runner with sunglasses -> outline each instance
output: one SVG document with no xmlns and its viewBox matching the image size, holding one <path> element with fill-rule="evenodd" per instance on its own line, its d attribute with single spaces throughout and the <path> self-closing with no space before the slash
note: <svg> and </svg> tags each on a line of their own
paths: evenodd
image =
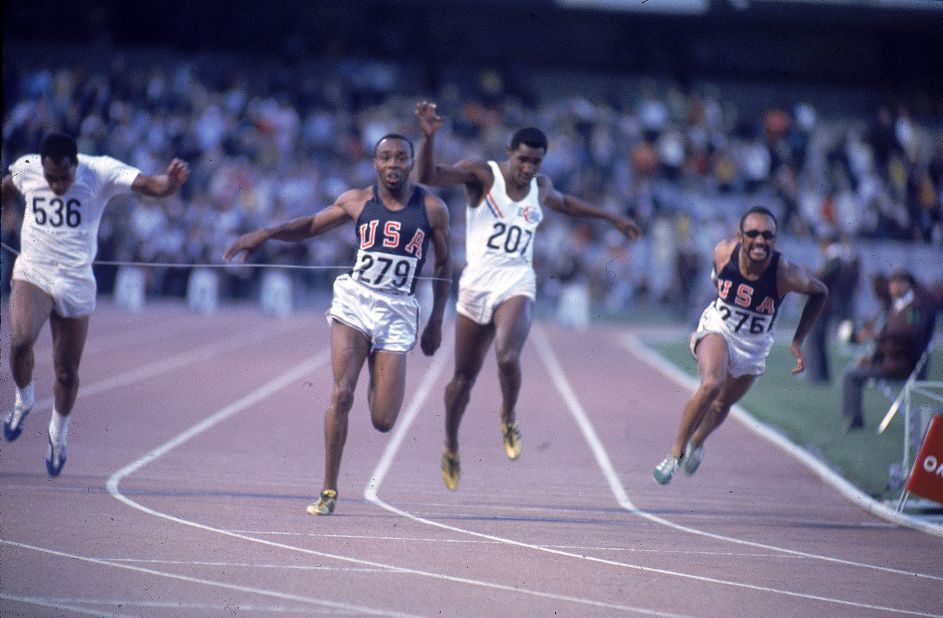
<svg viewBox="0 0 943 618">
<path fill-rule="evenodd" d="M 801 267 L 787 262 L 774 247 L 778 223 L 773 214 L 764 207 L 753 207 L 742 216 L 736 240 L 723 240 L 715 247 L 711 277 L 717 287 L 717 297 L 703 312 L 697 328 L 690 338 L 690 349 L 698 364 L 700 384 L 683 409 L 680 425 L 671 451 L 654 470 L 653 475 L 658 484 L 667 485 L 680 467 L 688 475 L 694 474 L 702 461 L 705 441 L 709 434 L 722 424 L 734 403 L 743 397 L 758 377 L 764 373 L 766 360 L 773 342 L 775 320 L 784 297 L 790 291 L 808 296 L 790 346 L 791 351 L 797 362 L 791 373 L 798 374 L 806 368 L 802 345 L 824 306 L 827 296 L 827 287 Z"/>
</svg>

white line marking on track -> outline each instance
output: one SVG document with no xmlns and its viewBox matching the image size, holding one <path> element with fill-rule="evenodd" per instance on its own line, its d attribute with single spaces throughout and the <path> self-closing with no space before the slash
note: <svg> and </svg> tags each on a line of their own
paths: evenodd
<svg viewBox="0 0 943 618">
<path fill-rule="evenodd" d="M 303 602 L 341 610 L 372 615 L 395 616 L 411 616 L 411 615 L 360 606 L 276 591 L 198 578 L 125 564 L 109 562 L 104 560 L 69 553 L 24 543 L 0 539 L 0 543 L 48 554 L 64 558 L 106 566 L 192 583 L 281 599 L 286 601 Z"/>
<path fill-rule="evenodd" d="M 337 538 L 372 541 L 386 541 L 416 543 L 449 544 L 499 545 L 503 542 L 479 539 L 467 539 L 399 536 L 365 535 L 331 534 L 300 532 L 290 532 L 255 530 L 230 530 L 235 533 L 277 536 L 294 536 L 314 538 Z M 731 557 L 764 557 L 782 559 L 799 559 L 803 557 L 777 553 L 729 552 L 711 551 L 631 548 L 623 547 L 589 546 L 559 545 L 545 545 L 546 547 L 565 550 L 591 550 L 636 553 L 692 554 Z"/>
<path fill-rule="evenodd" d="M 378 491 L 400 444 L 408 431 L 428 391 L 421 386 L 410 406 L 394 429 L 394 433 L 364 493 L 365 498 L 388 511 L 417 522 L 443 529 L 546 553 L 650 573 L 665 575 L 709 583 L 841 605 L 894 613 L 942 618 L 941 615 L 881 606 L 709 577 L 578 554 L 465 529 L 424 518 L 386 503 L 378 497 Z M 591 444 L 600 466 L 620 504 L 630 512 L 668 526 L 723 540 L 810 557 L 818 556 L 739 540 L 687 528 L 639 510 L 629 500 L 599 439 L 568 382 L 539 324 L 535 324 L 532 331 L 543 360 L 566 402 L 572 406 L 571 412 Z M 626 610 L 655 615 L 665 615 L 654 610 L 635 607 Z M 877 567 L 823 557 L 819 558 L 855 566 L 883 569 Z M 889 569 L 889 572 L 913 576 L 913 573 Z M 595 603 L 591 601 L 572 599 L 576 602 Z"/>
<path fill-rule="evenodd" d="M 657 615 L 669 615 L 663 612 L 517 588 L 499 584 L 400 567 L 302 548 L 248 536 L 194 522 L 156 511 L 140 504 L 121 494 L 119 487 L 120 481 L 171 450 L 278 390 L 295 378 L 293 374 L 309 371 L 308 365 L 320 363 L 309 361 L 252 392 L 112 475 L 107 482 L 108 491 L 116 499 L 134 509 L 147 514 L 184 525 L 247 541 L 310 555 L 315 555 L 388 570 L 392 572 L 424 576 L 442 580 L 599 607 Z M 558 550 L 478 533 L 423 519 L 382 502 L 375 494 L 395 455 L 395 449 L 390 448 L 396 436 L 404 434 L 409 428 L 429 390 L 431 383 L 441 371 L 443 349 L 424 379 L 423 385 L 430 385 L 420 389 L 396 430 L 381 460 L 384 466 L 378 466 L 365 492 L 365 497 L 387 510 L 426 524 L 507 544 L 529 548 L 548 553 L 649 572 L 799 597 L 879 610 L 929 616 L 933 615 L 862 604 L 726 581 L 574 554 Z M 322 603 L 330 606 L 343 605 L 321 600 L 301 599 L 307 602 Z M 369 608 L 358 608 L 369 613 L 391 613 Z M 128 565 L 110 564 L 115 567 L 144 570 Z M 396 442 L 397 449 L 402 440 L 401 436 Z M 215 582 L 225 587 L 229 584 Z M 327 355 L 326 351 L 317 357 Z"/>
<path fill-rule="evenodd" d="M 314 538 L 335 538 L 359 540 L 376 541 L 413 542 L 447 543 L 466 544 L 493 544 L 492 542 L 467 539 L 446 539 L 415 537 L 368 535 L 329 534 L 300 532 L 266 531 L 262 530 L 230 530 L 235 533 L 246 534 L 253 534 L 273 536 L 294 536 Z"/>
<path fill-rule="evenodd" d="M 113 389 L 124 386 L 199 362 L 210 360 L 223 353 L 266 340 L 289 331 L 298 329 L 296 325 L 285 323 L 277 325 L 270 329 L 259 329 L 218 340 L 179 354 L 150 363 L 142 366 L 81 387 L 77 397 L 81 399 Z M 34 411 L 49 409 L 54 405 L 54 398 L 49 397 L 36 402 Z"/>
<path fill-rule="evenodd" d="M 626 510 L 655 523 L 681 531 L 718 540 L 735 543 L 768 550 L 782 552 L 806 558 L 825 561 L 843 565 L 876 570 L 892 574 L 943 581 L 943 577 L 877 565 L 795 550 L 721 535 L 682 525 L 637 508 L 628 497 L 602 443 L 578 400 L 542 330 L 534 329 L 538 331 L 535 340 L 541 351 L 541 355 L 558 389 L 568 404 L 595 456 L 598 464 L 609 482 L 612 491 L 620 505 Z"/>
<path fill-rule="evenodd" d="M 128 506 L 143 513 L 187 526 L 259 544 L 305 554 L 334 559 L 387 570 L 394 573 L 417 575 L 457 583 L 564 601 L 569 601 L 609 609 L 628 611 L 641 611 L 636 608 L 581 599 L 466 578 L 401 567 L 293 546 L 257 538 L 210 526 L 157 511 L 132 500 L 120 492 L 119 487 L 121 480 L 194 437 L 243 410 L 311 370 L 310 365 L 315 366 L 325 363 L 330 351 L 326 350 L 312 360 L 300 365 L 212 415 L 188 430 L 113 474 L 108 480 L 106 485 L 109 492 L 113 497 Z M 432 384 L 444 365 L 443 357 L 448 354 L 447 350 L 440 350 L 424 380 L 421 389 L 425 393 L 422 398 L 416 398 L 408 411 L 414 417 Z M 644 612 L 667 617 L 666 613 Z M 374 609 L 373 613 L 385 613 Z"/>
<path fill-rule="evenodd" d="M 220 604 L 198 603 L 183 601 L 140 601 L 125 599 L 63 598 L 50 598 L 31 596 L 12 595 L 0 593 L 0 599 L 4 599 L 47 607 L 65 609 L 82 614 L 120 618 L 140 618 L 140 614 L 119 614 L 111 610 L 105 614 L 100 610 L 87 609 L 81 606 L 100 606 L 124 608 L 133 607 L 182 610 L 214 611 L 236 613 L 261 613 L 265 615 L 279 613 L 292 613 L 309 615 L 318 614 L 337 615 L 338 613 L 356 615 L 352 612 L 343 612 L 335 608 L 320 608 L 313 610 L 309 605 L 293 607 L 267 606 L 237 603 Z"/>
<path fill-rule="evenodd" d="M 168 324 L 176 320 L 176 316 L 171 316 L 159 320 L 149 321 L 143 325 L 139 325 L 133 330 L 125 330 L 113 331 L 107 334 L 102 333 L 90 334 L 89 339 L 83 350 L 83 357 L 105 353 L 109 350 L 122 347 L 130 344 L 140 346 L 150 340 L 162 338 L 172 331 L 168 328 Z M 47 344 L 41 348 L 35 345 L 35 367 L 44 367 L 53 363 L 52 352 L 52 346 Z M 116 320 L 121 318 L 114 316 Z"/>
<path fill-rule="evenodd" d="M 547 506 L 529 506 L 519 505 L 509 502 L 498 504 L 486 504 L 478 503 L 474 504 L 476 513 L 480 511 L 491 511 L 508 513 L 505 515 L 494 515 L 495 520 L 505 518 L 519 518 L 521 513 L 533 513 L 545 515 L 551 510 L 556 514 L 569 514 L 583 516 L 589 516 L 605 514 L 611 514 L 614 509 L 582 509 L 569 507 Z M 694 519 L 698 521 L 709 520 L 714 520 L 727 523 L 740 521 L 740 517 L 735 513 L 731 512 L 726 514 L 718 513 L 679 513 L 673 516 L 674 520 L 689 519 Z M 454 504 L 415 501 L 411 499 L 412 506 L 420 506 L 430 511 L 429 517 L 436 514 L 432 509 L 447 509 L 450 515 L 458 517 L 466 517 L 468 513 L 456 512 Z M 824 526 L 833 524 L 833 520 L 817 519 L 796 519 L 788 522 L 795 525 Z M 881 521 L 864 521 L 852 525 L 862 528 L 868 528 L 891 529 L 895 527 L 892 523 Z M 620 513 L 624 510 L 620 507 L 616 507 Z M 288 485 L 290 489 L 296 485 Z"/>
<path fill-rule="evenodd" d="M 185 525 L 242 539 L 297 550 L 299 549 L 232 533 L 156 511 L 142 505 L 123 495 L 119 489 L 120 481 L 125 477 L 139 470 L 153 461 L 225 420 L 269 396 L 327 364 L 330 356 L 328 349 L 323 349 L 317 354 L 265 384 L 233 403 L 223 408 L 187 430 L 116 472 L 108 480 L 106 486 L 110 494 L 116 499 L 132 508 L 150 515 Z M 253 588 L 244 590 L 291 600 L 305 601 L 345 610 L 355 611 L 376 615 L 390 615 L 403 616 L 408 614 L 357 606 L 320 599 L 313 599 Z M 138 567 L 123 564 L 107 563 L 117 567 L 142 570 Z M 221 582 L 210 582 L 206 585 L 240 588 Z M 333 556 L 316 552 L 309 553 L 329 557 Z M 386 565 L 373 564 L 371 565 L 387 569 Z"/>
<path fill-rule="evenodd" d="M 98 616 L 102 616 L 102 612 L 99 610 L 86 609 L 78 605 L 81 601 L 50 599 L 46 599 L 38 597 L 14 595 L 6 593 L 0 592 L 0 599 L 16 602 L 61 610 L 66 610 L 80 614 Z M 116 618 L 139 618 L 138 615 L 126 614 L 122 614 L 115 612 L 109 612 L 109 616 L 113 616 Z"/>
<path fill-rule="evenodd" d="M 943 581 L 943 577 L 909 571 L 794 550 L 725 536 L 681 525 L 639 509 L 630 501 L 613 467 L 606 451 L 568 381 L 540 325 L 535 325 L 535 342 L 540 349 L 542 358 L 558 389 L 564 397 L 593 452 L 598 464 L 609 482 L 612 491 L 618 501 L 627 511 L 654 522 L 680 531 L 715 539 L 769 550 L 782 552 L 796 556 L 900 575 Z M 939 615 L 872 605 L 786 591 L 776 591 L 784 594 L 833 602 L 841 604 L 892 612 L 929 616 Z M 731 585 L 742 585 L 735 582 Z"/>
<path fill-rule="evenodd" d="M 836 474 L 815 457 L 751 415 L 740 404 L 735 404 L 731 410 L 731 416 L 748 428 L 801 462 L 820 478 L 835 488 L 858 507 L 887 521 L 922 531 L 935 536 L 943 536 L 943 525 L 930 524 L 900 513 L 876 501 L 843 478 Z M 622 345 L 631 352 L 667 377 L 679 384 L 692 390 L 697 389 L 698 381 L 686 374 L 631 334 L 627 334 L 622 337 Z M 943 577 L 924 575 L 926 577 L 943 581 Z M 912 573 L 901 572 L 907 576 Z"/>
<path fill-rule="evenodd" d="M 378 497 L 378 491 L 390 468 L 399 448 L 435 382 L 444 367 L 443 355 L 436 358 L 394 429 L 393 434 L 364 491 L 364 498 L 381 508 L 405 518 L 428 525 L 500 543 L 535 549 L 568 556 L 580 557 L 572 554 L 471 531 L 433 521 L 402 510 L 385 502 Z M 646 608 L 606 603 L 589 599 L 538 591 L 526 590 L 498 584 L 489 584 L 482 582 L 468 581 L 476 585 L 485 585 L 491 588 L 522 593 L 543 598 L 565 601 L 609 609 L 615 609 L 656 616 L 679 616 Z M 449 578 L 457 581 L 461 578 Z"/>
<path fill-rule="evenodd" d="M 221 567 L 272 570 L 282 569 L 287 570 L 314 571 L 364 572 L 378 572 L 389 573 L 390 569 L 362 568 L 334 567 L 317 565 L 298 565 L 251 563 L 220 562 L 214 561 L 187 561 L 165 560 L 134 558 L 99 558 L 107 562 L 122 563 L 155 564 Z"/>
<path fill-rule="evenodd" d="M 235 402 L 224 407 L 188 429 L 112 475 L 109 479 L 106 486 L 110 494 L 121 501 L 129 504 L 133 502 L 118 492 L 118 485 L 123 478 L 141 469 L 151 462 L 232 416 L 259 402 L 326 364 L 329 359 L 329 351 L 325 349 L 248 394 Z"/>
</svg>

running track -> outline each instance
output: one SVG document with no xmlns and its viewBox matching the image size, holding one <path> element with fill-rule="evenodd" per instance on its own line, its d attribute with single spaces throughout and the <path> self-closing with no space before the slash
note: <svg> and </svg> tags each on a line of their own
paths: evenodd
<svg viewBox="0 0 943 618">
<path fill-rule="evenodd" d="M 312 518 L 304 510 L 320 488 L 322 465 L 321 416 L 329 394 L 328 329 L 319 310 L 276 320 L 248 307 L 233 307 L 207 318 L 175 304 L 153 305 L 137 315 L 101 301 L 93 321 L 82 370 L 82 387 L 70 431 L 69 462 L 59 479 L 47 479 L 42 459 L 52 395 L 48 329 L 37 346 L 37 404 L 19 441 L 0 447 L 0 616 L 300 616 L 304 615 L 495 616 L 679 615 L 684 616 L 943 616 L 943 538 L 879 520 L 849 501 L 784 452 L 733 420 L 714 435 L 699 474 L 659 488 L 650 475 L 670 443 L 687 390 L 631 351 L 623 329 L 602 326 L 580 334 L 545 323 L 536 324 L 523 354 L 525 374 L 519 409 L 525 449 L 519 462 L 508 462 L 501 449 L 496 409 L 499 389 L 492 357 L 477 384 L 462 429 L 463 476 L 458 492 L 447 492 L 438 471 L 443 435 L 442 391 L 452 366 L 451 324 L 441 351 L 431 360 L 416 351 L 409 356 L 407 400 L 393 433 L 379 434 L 369 425 L 362 378 L 351 420 L 335 516 Z M 4 327 L 1 406 L 13 405 Z"/>
</svg>

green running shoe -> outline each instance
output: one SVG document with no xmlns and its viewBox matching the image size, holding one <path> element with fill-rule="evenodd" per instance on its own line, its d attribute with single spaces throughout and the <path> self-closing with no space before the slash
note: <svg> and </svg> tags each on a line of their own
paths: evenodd
<svg viewBox="0 0 943 618">
<path fill-rule="evenodd" d="M 704 455 L 704 448 L 703 444 L 697 447 L 693 447 L 692 443 L 688 442 L 682 462 L 682 468 L 685 474 L 689 476 L 693 475 L 696 472 L 700 465 Z"/>
<path fill-rule="evenodd" d="M 680 464 L 681 458 L 669 455 L 663 459 L 653 471 L 653 476 L 656 482 L 662 485 L 667 485 L 671 480 L 677 471 Z"/>
</svg>

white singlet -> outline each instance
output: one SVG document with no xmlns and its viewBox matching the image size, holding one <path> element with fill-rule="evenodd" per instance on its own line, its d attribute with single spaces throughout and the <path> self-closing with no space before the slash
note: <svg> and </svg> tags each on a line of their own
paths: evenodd
<svg viewBox="0 0 943 618">
<path fill-rule="evenodd" d="M 97 251 L 97 235 L 104 208 L 109 200 L 118 194 L 130 192 L 132 184 L 141 171 L 106 155 L 96 157 L 79 154 L 75 180 L 64 196 L 56 196 L 44 177 L 39 154 L 23 156 L 10 166 L 10 173 L 14 184 L 27 201 L 21 236 L 21 257 L 34 262 L 46 263 L 77 270 L 91 270 L 91 264 Z"/>
<path fill-rule="evenodd" d="M 131 191 L 131 185 L 140 173 L 139 169 L 107 156 L 91 156 L 79 154 L 74 183 L 63 196 L 56 195 L 44 177 L 39 154 L 21 156 L 9 169 L 13 183 L 24 197 L 26 204 L 21 233 L 21 252 L 16 261 L 12 278 L 28 281 L 39 287 L 56 300 L 56 312 L 68 318 L 90 313 L 94 308 L 94 280 L 92 262 L 97 252 L 97 235 L 103 212 L 108 201 L 114 196 Z"/>
<path fill-rule="evenodd" d="M 466 208 L 466 254 L 467 264 L 460 278 L 457 311 L 481 325 L 491 321 L 495 307 L 508 298 L 521 295 L 534 299 L 536 295 L 536 278 L 532 266 L 534 235 L 544 216 L 539 201 L 537 179 L 532 179 L 527 196 L 516 202 L 507 196 L 505 179 L 498 164 L 493 161 L 488 161 L 494 177 L 493 185 L 477 206 Z"/>
</svg>

